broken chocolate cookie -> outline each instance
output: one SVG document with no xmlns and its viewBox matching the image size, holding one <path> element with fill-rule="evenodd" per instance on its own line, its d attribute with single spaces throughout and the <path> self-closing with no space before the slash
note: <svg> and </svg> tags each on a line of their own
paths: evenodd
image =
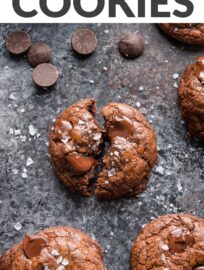
<svg viewBox="0 0 204 270">
<path fill-rule="evenodd" d="M 33 236 L 29 235 L 26 235 L 23 241 L 4 253 L 0 258 L 0 270 L 41 270 L 51 270 L 55 269 L 60 270 L 70 269 L 93 270 L 104 270 L 103 258 L 101 248 L 97 242 L 81 231 L 68 227 L 52 227 L 54 228 L 49 228 Z"/>
<path fill-rule="evenodd" d="M 198 23 L 191 23 L 193 24 L 187 23 L 180 23 L 174 24 L 176 23 L 168 24 L 170 23 L 165 23 L 163 24 L 159 24 L 160 28 L 164 31 L 170 36 L 180 41 L 188 44 L 197 45 L 204 45 L 204 24 Z"/>
<path fill-rule="evenodd" d="M 186 122 L 188 131 L 191 136 L 194 136 L 203 141 L 204 139 L 204 57 L 198 57 L 196 62 L 188 66 L 185 71 L 180 81 L 178 95 L 179 93 L 180 104 L 183 118 Z"/>
<path fill-rule="evenodd" d="M 139 111 L 127 105 L 113 103 L 106 106 L 101 110 L 105 120 L 105 131 L 102 132 L 94 117 L 96 112 L 95 100 L 90 99 L 88 100 L 83 100 L 71 106 L 62 113 L 57 119 L 50 133 L 50 143 L 49 147 L 52 160 L 53 167 L 60 180 L 72 191 L 80 193 L 81 195 L 88 196 L 94 193 L 99 199 L 115 199 L 126 196 L 129 197 L 137 195 L 145 190 L 151 170 L 155 164 L 157 159 L 157 146 L 155 134 L 145 118 Z M 94 187 L 92 179 L 96 178 L 96 167 L 105 141 L 109 141 L 110 145 L 108 152 L 105 155 L 102 164 L 102 169 Z"/>
<path fill-rule="evenodd" d="M 158 269 L 165 270 L 163 269 L 176 270 L 199 270 L 204 269 L 204 219 L 195 216 L 184 214 L 173 214 L 160 217 L 147 225 L 143 229 L 137 237 L 133 245 L 131 253 L 131 270 L 147 270 Z"/>
<path fill-rule="evenodd" d="M 110 142 L 110 147 L 103 160 L 103 169 L 99 176 L 96 189 L 96 196 L 101 199 L 115 199 L 126 196 L 128 197 L 135 196 L 144 191 L 147 185 L 150 173 L 157 160 L 157 148 L 156 137 L 151 127 L 143 115 L 139 111 L 132 107 L 125 104 L 111 103 L 102 109 L 102 113 L 106 122 L 105 127 L 107 140 Z"/>
</svg>

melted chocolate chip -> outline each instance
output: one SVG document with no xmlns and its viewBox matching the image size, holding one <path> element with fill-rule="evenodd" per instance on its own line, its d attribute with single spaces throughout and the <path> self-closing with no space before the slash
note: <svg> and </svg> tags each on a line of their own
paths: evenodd
<svg viewBox="0 0 204 270">
<path fill-rule="evenodd" d="M 196 62 L 195 73 L 196 77 L 198 78 L 201 83 L 204 83 L 204 57 L 198 57 Z"/>
<path fill-rule="evenodd" d="M 9 51 L 11 53 L 15 55 L 20 55 L 26 52 L 29 48 L 31 43 L 31 39 L 28 33 L 27 33 L 23 31 L 18 31 L 11 33 L 8 37 L 6 43 L 7 48 Z"/>
<path fill-rule="evenodd" d="M 76 175 L 82 175 L 88 172 L 92 167 L 96 165 L 97 161 L 92 157 L 87 157 L 81 156 L 77 154 L 71 154 L 67 156 L 67 161 L 70 168 Z"/>
<path fill-rule="evenodd" d="M 58 78 L 59 74 L 57 68 L 51 64 L 47 63 L 45 63 L 37 66 L 33 71 L 33 81 L 40 87 L 45 88 L 53 86 L 56 82 Z"/>
<path fill-rule="evenodd" d="M 33 45 L 32 45 L 27 54 L 27 59 L 30 65 L 34 67 L 35 67 L 43 63 L 48 63 L 51 61 L 52 57 L 52 51 L 50 47 L 45 43 L 41 42 L 38 42 Z"/>
<path fill-rule="evenodd" d="M 88 55 L 92 53 L 96 50 L 97 44 L 97 40 L 96 36 L 93 32 L 88 29 L 83 29 L 76 31 L 72 36 L 72 47 L 74 50 L 76 52 L 81 55 Z"/>
<path fill-rule="evenodd" d="M 194 268 L 192 269 L 194 270 L 204 270 L 204 266 L 198 266 Z"/>
<path fill-rule="evenodd" d="M 190 233 L 186 228 L 178 228 L 174 230 L 170 233 L 170 234 L 168 238 L 169 242 L 169 247 L 171 252 L 176 253 L 183 253 L 187 247 L 192 247 L 194 243 L 194 239 L 193 237 Z"/>
<path fill-rule="evenodd" d="M 141 35 L 140 35 L 136 33 L 127 33 L 127 34 L 123 36 L 118 45 L 119 52 L 124 56 L 127 58 L 132 59 L 133 59 L 141 55 L 142 55 L 145 46 L 144 41 L 144 40 Z"/>
<path fill-rule="evenodd" d="M 23 249 L 26 256 L 30 259 L 40 256 L 41 251 L 46 247 L 47 242 L 44 238 L 40 238 L 40 237 L 26 235 L 23 242 Z"/>
<path fill-rule="evenodd" d="M 127 138 L 133 135 L 134 128 L 132 123 L 128 118 L 116 117 L 115 121 L 114 121 L 108 129 L 108 137 L 112 140 L 116 137 L 122 137 Z"/>
</svg>

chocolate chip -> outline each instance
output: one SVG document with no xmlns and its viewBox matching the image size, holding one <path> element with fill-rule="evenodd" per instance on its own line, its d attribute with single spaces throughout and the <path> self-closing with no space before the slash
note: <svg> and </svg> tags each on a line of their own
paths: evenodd
<svg viewBox="0 0 204 270">
<path fill-rule="evenodd" d="M 196 270 L 204 270 L 204 266 L 199 266 L 192 269 Z"/>
<path fill-rule="evenodd" d="M 133 131 L 134 131 L 132 122 L 127 118 L 123 118 L 117 117 L 116 118 L 113 123 L 112 121 L 110 128 L 109 126 L 108 131 L 108 137 L 112 140 L 116 137 L 122 137 L 127 138 L 133 135 Z"/>
<path fill-rule="evenodd" d="M 40 256 L 41 251 L 46 247 L 47 242 L 44 238 L 33 236 L 26 235 L 23 241 L 23 249 L 26 256 L 30 259 Z"/>
<path fill-rule="evenodd" d="M 169 247 L 171 252 L 176 253 L 183 253 L 187 247 L 192 247 L 194 243 L 194 239 L 192 235 L 190 233 L 186 228 L 178 228 L 174 230 L 170 233 L 170 234 L 168 238 L 169 240 Z"/>
<path fill-rule="evenodd" d="M 18 30 L 10 34 L 7 39 L 6 44 L 7 48 L 9 51 L 11 53 L 15 55 L 20 55 L 26 52 L 29 48 L 31 43 L 31 39 L 29 34 L 23 31 Z"/>
<path fill-rule="evenodd" d="M 95 34 L 91 31 L 87 29 L 83 29 L 76 31 L 72 36 L 72 47 L 78 54 L 86 56 L 92 53 L 96 50 L 97 44 L 97 39 Z"/>
<path fill-rule="evenodd" d="M 132 59 L 136 58 L 143 54 L 144 49 L 145 45 L 144 40 L 141 35 L 134 33 L 128 33 L 124 35 L 119 42 L 118 47 L 120 53 L 127 58 Z"/>
<path fill-rule="evenodd" d="M 78 175 L 82 175 L 86 173 L 96 164 L 96 160 L 92 157 L 87 157 L 81 156 L 77 154 L 71 154 L 67 156 L 67 161 L 69 165 L 71 170 L 76 174 Z"/>
<path fill-rule="evenodd" d="M 33 45 L 32 45 L 27 54 L 27 59 L 31 66 L 35 67 L 39 65 L 40 64 L 44 63 L 48 63 L 51 61 L 52 57 L 52 51 L 50 47 L 45 43 L 41 42 L 38 42 Z"/>
<path fill-rule="evenodd" d="M 45 63 L 37 66 L 33 71 L 33 81 L 40 87 L 45 88 L 50 87 L 55 84 L 58 78 L 59 74 L 57 68 L 51 64 L 47 63 Z"/>
</svg>

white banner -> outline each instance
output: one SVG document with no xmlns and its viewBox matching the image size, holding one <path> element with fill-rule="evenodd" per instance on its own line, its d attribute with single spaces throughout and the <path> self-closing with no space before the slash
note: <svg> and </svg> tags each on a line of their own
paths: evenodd
<svg viewBox="0 0 204 270">
<path fill-rule="evenodd" d="M 204 23 L 204 17 L 203 13 L 204 9 L 204 0 L 0 0 L 0 23 L 151 23 L 167 22 L 176 23 Z"/>
</svg>

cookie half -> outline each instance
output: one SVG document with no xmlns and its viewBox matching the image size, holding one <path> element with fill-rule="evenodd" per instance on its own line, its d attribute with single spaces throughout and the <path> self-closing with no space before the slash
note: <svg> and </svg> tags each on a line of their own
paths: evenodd
<svg viewBox="0 0 204 270">
<path fill-rule="evenodd" d="M 190 24 L 190 23 L 183 24 L 181 23 L 173 24 L 166 23 L 162 24 L 159 24 L 160 28 L 164 31 L 170 36 L 180 41 L 188 44 L 197 45 L 204 45 L 204 24 L 194 23 Z"/>
<path fill-rule="evenodd" d="M 95 169 L 98 163 L 96 156 L 100 154 L 103 140 L 102 137 L 102 133 L 95 119 L 96 107 L 95 99 L 88 99 L 86 100 L 82 100 L 63 111 L 56 120 L 50 132 L 49 145 L 49 149 L 51 156 L 53 167 L 58 177 L 71 191 L 80 193 L 82 195 L 87 196 L 91 194 L 90 182 L 95 176 Z"/>
<path fill-rule="evenodd" d="M 131 270 L 150 270 L 154 269 L 161 270 L 200 270 L 204 269 L 204 219 L 195 216 L 183 214 L 174 214 L 160 217 L 147 225 L 144 228 L 137 237 L 133 245 L 131 253 Z"/>
<path fill-rule="evenodd" d="M 203 141 L 204 139 L 204 57 L 198 57 L 196 62 L 188 66 L 185 71 L 181 79 L 178 92 L 182 114 L 183 119 L 186 121 L 188 131 L 191 136 L 194 136 Z"/>
<path fill-rule="evenodd" d="M 0 270 L 50 270 L 70 270 L 74 269 L 89 270 L 104 270 L 105 268 L 103 263 L 102 252 L 98 243 L 83 232 L 69 227 L 55 227 L 44 230 L 33 236 L 26 235 L 23 241 L 4 253 L 0 258 Z"/>
<path fill-rule="evenodd" d="M 127 197 L 135 196 L 144 191 L 147 185 L 150 173 L 157 160 L 157 146 L 156 137 L 150 125 L 142 114 L 134 108 L 125 104 L 114 103 L 110 103 L 102 109 L 102 114 L 105 120 L 106 140 L 110 142 L 110 147 L 103 160 L 103 167 L 102 171 L 99 175 L 95 195 L 101 199 L 115 199 L 126 196 Z"/>
</svg>

